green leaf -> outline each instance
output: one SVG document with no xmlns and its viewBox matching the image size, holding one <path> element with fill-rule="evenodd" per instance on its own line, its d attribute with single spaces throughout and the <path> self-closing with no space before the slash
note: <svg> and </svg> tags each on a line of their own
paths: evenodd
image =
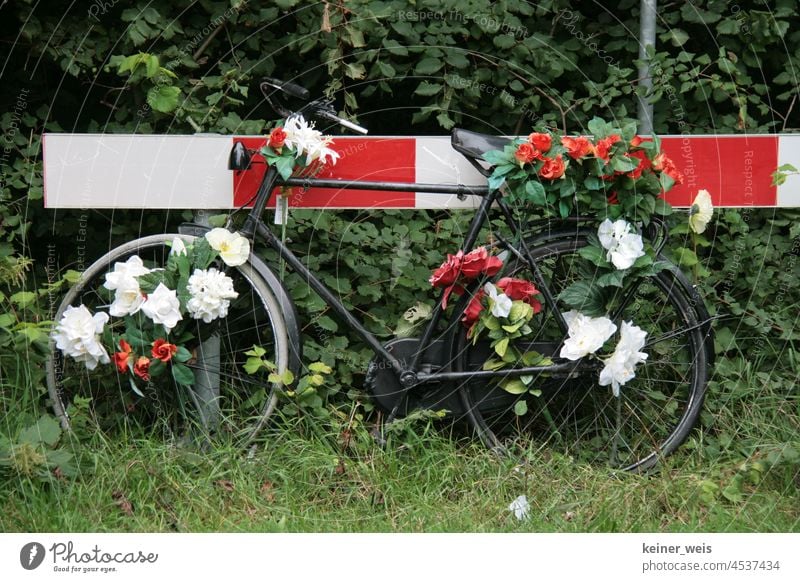
<svg viewBox="0 0 800 582">
<path fill-rule="evenodd" d="M 130 386 L 133 392 L 139 396 L 139 397 L 143 398 L 145 397 L 143 393 L 141 392 L 133 378 L 129 374 L 128 378 Z"/>
<path fill-rule="evenodd" d="M 163 113 L 169 113 L 175 110 L 178 105 L 181 92 L 180 88 L 171 86 L 166 86 L 165 85 L 149 88 L 147 95 L 147 102 L 153 110 Z"/>
<path fill-rule="evenodd" d="M 527 401 L 523 400 L 518 400 L 514 406 L 514 413 L 518 416 L 524 416 L 528 411 Z"/>
<path fill-rule="evenodd" d="M 511 379 L 505 380 L 500 384 L 503 389 L 508 392 L 512 394 L 522 394 L 528 391 L 528 387 L 518 378 Z"/>
<path fill-rule="evenodd" d="M 432 75 L 441 69 L 444 63 L 438 58 L 428 57 L 419 61 L 415 69 L 415 74 L 420 75 Z"/>
<path fill-rule="evenodd" d="M 691 249 L 684 247 L 680 247 L 673 250 L 676 258 L 676 261 L 680 266 L 691 267 L 698 264 L 698 258 L 695 252 Z"/>
<path fill-rule="evenodd" d="M 427 81 L 422 81 L 415 90 L 415 94 L 423 96 L 432 96 L 437 94 L 441 92 L 443 88 L 442 84 L 431 83 Z"/>
<path fill-rule="evenodd" d="M 176 361 L 180 363 L 184 363 L 189 360 L 192 356 L 191 352 L 183 346 L 178 346 L 177 350 L 173 358 Z"/>
<path fill-rule="evenodd" d="M 509 338 L 505 337 L 496 342 L 494 347 L 495 351 L 501 358 L 505 355 L 508 348 L 509 342 Z"/>
<path fill-rule="evenodd" d="M 592 245 L 588 245 L 579 249 L 578 254 L 583 258 L 587 260 L 596 266 L 604 267 L 608 266 L 609 263 L 606 258 L 606 251 L 598 246 Z"/>
<path fill-rule="evenodd" d="M 321 328 L 328 331 L 334 332 L 338 330 L 338 326 L 336 322 L 331 318 L 327 316 L 322 316 L 317 319 L 315 323 Z"/>
<path fill-rule="evenodd" d="M 151 377 L 154 378 L 159 376 L 163 374 L 166 370 L 166 366 L 164 362 L 156 358 L 152 359 L 148 370 Z"/>
<path fill-rule="evenodd" d="M 612 156 L 611 163 L 612 168 L 616 171 L 626 173 L 635 170 L 638 166 L 639 161 L 640 160 L 623 155 Z"/>
<path fill-rule="evenodd" d="M 243 367 L 246 372 L 251 375 L 256 374 L 264 365 L 263 361 L 258 357 L 249 357 Z"/>
<path fill-rule="evenodd" d="M 530 180 L 525 185 L 525 190 L 527 198 L 533 204 L 540 206 L 546 206 L 547 203 L 545 190 L 543 185 L 536 180 Z"/>
<path fill-rule="evenodd" d="M 333 370 L 331 367 L 321 362 L 314 362 L 307 367 L 313 372 L 327 374 L 331 374 Z"/>
<path fill-rule="evenodd" d="M 172 367 L 172 376 L 178 384 L 185 386 L 192 386 L 194 382 L 194 375 L 188 367 L 180 363 L 175 363 Z"/>
<path fill-rule="evenodd" d="M 605 315 L 605 310 L 602 292 L 600 287 L 585 281 L 577 281 L 564 289 L 559 295 L 559 298 L 569 306 L 587 315 L 594 316 L 600 316 Z"/>
<path fill-rule="evenodd" d="M 345 75 L 349 78 L 358 80 L 364 78 L 366 75 L 366 69 L 363 64 L 357 63 L 347 63 L 344 65 L 345 71 Z"/>
<path fill-rule="evenodd" d="M 61 429 L 58 422 L 52 416 L 44 415 L 34 425 L 23 430 L 19 436 L 19 442 L 32 444 L 43 443 L 49 446 L 55 446 L 61 435 Z"/>
<path fill-rule="evenodd" d="M 36 293 L 29 291 L 22 291 L 14 294 L 9 297 L 10 301 L 17 304 L 19 306 L 24 308 L 34 302 L 36 298 Z"/>
<path fill-rule="evenodd" d="M 609 272 L 602 275 L 596 279 L 596 284 L 601 287 L 613 286 L 622 288 L 625 271 L 615 270 L 610 272 Z"/>
</svg>

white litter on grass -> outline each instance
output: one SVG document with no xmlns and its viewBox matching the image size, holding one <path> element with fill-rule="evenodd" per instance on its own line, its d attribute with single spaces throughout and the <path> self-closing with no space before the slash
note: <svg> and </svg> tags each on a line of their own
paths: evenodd
<svg viewBox="0 0 800 582">
<path fill-rule="evenodd" d="M 530 505 L 525 495 L 520 495 L 509 505 L 508 509 L 513 512 L 516 518 L 521 521 L 528 518 L 530 513 Z"/>
</svg>

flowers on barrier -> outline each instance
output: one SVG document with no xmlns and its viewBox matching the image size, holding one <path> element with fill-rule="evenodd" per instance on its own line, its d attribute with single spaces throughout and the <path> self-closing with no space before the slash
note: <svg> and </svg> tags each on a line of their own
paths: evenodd
<svg viewBox="0 0 800 582">
<path fill-rule="evenodd" d="M 271 130 L 268 136 L 266 145 L 262 148 L 261 153 L 269 165 L 274 165 L 283 179 L 288 179 L 294 172 L 313 175 L 317 173 L 328 164 L 335 165 L 339 157 L 338 153 L 330 147 L 333 143 L 333 139 L 314 129 L 314 124 L 305 120 L 302 115 L 294 115 Z"/>
<path fill-rule="evenodd" d="M 94 370 L 101 364 L 112 364 L 118 373 L 128 379 L 132 390 L 141 396 L 140 382 L 148 382 L 167 373 L 178 385 L 191 386 L 195 380 L 190 366 L 194 356 L 185 346 L 195 340 L 199 322 L 207 324 L 226 317 L 231 301 L 238 296 L 231 279 L 224 271 L 224 267 L 235 267 L 244 263 L 250 255 L 250 241 L 239 234 L 216 227 L 188 246 L 179 237 L 174 240 L 164 268 L 148 268 L 140 256 L 133 255 L 124 262 L 117 262 L 106 275 L 103 286 L 109 295 L 108 312 L 91 313 L 85 305 L 67 308 L 52 334 L 57 347 L 64 355 L 85 363 L 88 370 Z"/>
</svg>

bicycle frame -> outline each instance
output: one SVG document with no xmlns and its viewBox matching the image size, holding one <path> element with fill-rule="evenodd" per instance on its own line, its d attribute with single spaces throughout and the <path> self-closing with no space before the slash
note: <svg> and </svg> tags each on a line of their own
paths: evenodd
<svg viewBox="0 0 800 582">
<path fill-rule="evenodd" d="M 458 184 L 437 184 L 355 181 L 349 182 L 309 178 L 297 178 L 281 179 L 276 169 L 268 166 L 258 190 L 254 203 L 241 230 L 242 234 L 252 239 L 260 238 L 278 253 L 288 266 L 306 280 L 310 286 L 341 319 L 367 343 L 374 353 L 390 365 L 404 387 L 409 388 L 423 383 L 493 377 L 516 377 L 541 373 L 571 373 L 583 368 L 593 368 L 593 364 L 585 362 L 569 362 L 544 366 L 535 366 L 489 371 L 441 372 L 426 373 L 417 370 L 419 359 L 429 346 L 443 314 L 440 296 L 421 338 L 419 350 L 411 363 L 406 365 L 384 348 L 376 336 L 371 333 L 346 308 L 330 289 L 305 266 L 300 259 L 260 220 L 273 189 L 281 186 L 306 188 L 317 187 L 386 191 L 411 191 L 451 195 L 480 195 L 482 200 L 471 222 L 461 249 L 465 253 L 471 251 L 488 216 L 490 207 L 496 202 L 513 233 L 518 235 L 518 227 L 509 208 L 504 202 L 500 191 L 489 191 L 488 186 L 469 186 Z M 534 281 L 566 336 L 567 325 L 545 280 L 521 238 L 522 252 L 503 240 L 502 245 L 528 264 L 533 274 Z"/>
</svg>

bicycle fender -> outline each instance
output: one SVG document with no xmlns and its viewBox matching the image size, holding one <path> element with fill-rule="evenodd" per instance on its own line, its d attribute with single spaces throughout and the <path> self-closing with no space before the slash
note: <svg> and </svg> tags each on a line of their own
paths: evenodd
<svg viewBox="0 0 800 582">
<path fill-rule="evenodd" d="M 251 253 L 248 263 L 263 280 L 278 301 L 286 327 L 289 338 L 289 368 L 296 376 L 300 371 L 302 360 L 302 344 L 300 332 L 299 319 L 296 307 L 287 290 L 282 282 L 262 259 Z M 212 229 L 211 227 L 194 223 L 184 223 L 179 226 L 179 233 L 200 237 Z"/>
<path fill-rule="evenodd" d="M 302 345 L 298 315 L 296 307 L 284 284 L 263 260 L 252 253 L 249 262 L 252 267 L 261 277 L 278 300 L 284 319 L 289 339 L 289 368 L 296 376 L 300 371 L 302 360 Z"/>
</svg>

